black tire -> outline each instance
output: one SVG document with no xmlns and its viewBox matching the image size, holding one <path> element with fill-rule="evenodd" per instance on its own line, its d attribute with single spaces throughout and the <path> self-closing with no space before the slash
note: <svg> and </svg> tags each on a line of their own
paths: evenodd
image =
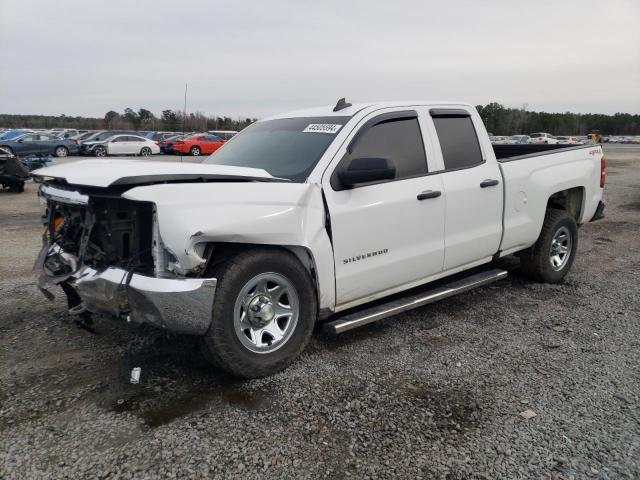
<svg viewBox="0 0 640 480">
<path fill-rule="evenodd" d="M 100 145 L 95 147 L 93 152 L 95 157 L 103 157 L 107 156 L 107 151 L 105 147 Z"/>
<path fill-rule="evenodd" d="M 54 150 L 54 156 L 57 157 L 66 157 L 69 155 L 69 151 L 67 147 L 63 146 L 57 146 Z"/>
<path fill-rule="evenodd" d="M 282 370 L 292 363 L 301 353 L 311 338 L 317 315 L 317 302 L 314 288 L 308 273 L 292 253 L 274 248 L 254 248 L 240 253 L 220 265 L 214 267 L 209 275 L 218 279 L 210 328 L 203 338 L 203 348 L 205 356 L 213 365 L 238 377 L 253 378 L 270 375 Z M 279 274 L 284 277 L 294 286 L 299 302 L 299 313 L 297 322 L 289 338 L 275 351 L 267 353 L 257 353 L 250 350 L 240 341 L 234 327 L 234 310 L 237 298 L 243 288 L 255 277 L 266 272 Z"/>
<path fill-rule="evenodd" d="M 17 183 L 13 184 L 9 187 L 9 191 L 15 193 L 20 193 L 24 192 L 24 182 L 19 182 L 21 183 Z"/>
<path fill-rule="evenodd" d="M 140 152 L 140 156 L 148 156 L 152 155 L 152 152 L 150 148 L 148 147 L 143 147 Z"/>
<path fill-rule="evenodd" d="M 538 239 L 534 245 L 520 254 L 521 266 L 523 274 L 533 280 L 546 283 L 559 283 L 564 279 L 570 269 L 575 258 L 578 246 L 578 231 L 575 219 L 564 210 L 554 209 L 547 209 L 541 233 Z M 554 268 L 552 264 L 552 243 L 556 235 L 564 232 L 568 234 L 570 245 L 566 260 L 563 259 L 562 264 Z"/>
<path fill-rule="evenodd" d="M 201 150 L 199 146 L 192 146 L 190 150 L 190 155 L 194 156 L 198 156 L 201 154 Z"/>
</svg>

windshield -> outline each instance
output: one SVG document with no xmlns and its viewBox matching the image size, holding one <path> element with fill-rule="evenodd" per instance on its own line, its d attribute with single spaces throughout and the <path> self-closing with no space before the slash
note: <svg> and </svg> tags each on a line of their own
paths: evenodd
<svg viewBox="0 0 640 480">
<path fill-rule="evenodd" d="M 95 141 L 102 141 L 107 139 L 115 135 L 117 135 L 117 133 L 111 132 L 104 132 L 97 135 L 93 138 L 90 140 Z"/>
<path fill-rule="evenodd" d="M 351 118 L 347 116 L 339 117 L 309 117 L 271 120 L 254 123 L 235 136 L 204 161 L 204 163 L 221 165 L 247 167 L 263 169 L 273 176 L 300 182 L 305 180 L 344 124 Z"/>
</svg>

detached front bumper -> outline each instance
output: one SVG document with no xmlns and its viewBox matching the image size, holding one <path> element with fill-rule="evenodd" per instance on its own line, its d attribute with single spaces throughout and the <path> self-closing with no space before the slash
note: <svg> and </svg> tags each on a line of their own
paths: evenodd
<svg viewBox="0 0 640 480">
<path fill-rule="evenodd" d="M 94 313 L 105 313 L 117 316 L 125 316 L 137 323 L 147 323 L 177 333 L 203 335 L 209 329 L 217 281 L 215 278 L 167 278 L 153 277 L 130 273 L 118 268 L 108 268 L 101 272 L 85 266 L 81 268 L 67 279 L 66 283 L 78 294 L 85 309 Z"/>
</svg>

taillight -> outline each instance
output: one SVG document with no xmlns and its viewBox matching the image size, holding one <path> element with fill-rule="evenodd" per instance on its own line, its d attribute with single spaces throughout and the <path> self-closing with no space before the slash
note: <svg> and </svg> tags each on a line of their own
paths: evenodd
<svg viewBox="0 0 640 480">
<path fill-rule="evenodd" d="M 605 157 L 601 157 L 601 163 L 600 184 L 600 188 L 604 188 L 606 179 L 606 161 Z"/>
</svg>

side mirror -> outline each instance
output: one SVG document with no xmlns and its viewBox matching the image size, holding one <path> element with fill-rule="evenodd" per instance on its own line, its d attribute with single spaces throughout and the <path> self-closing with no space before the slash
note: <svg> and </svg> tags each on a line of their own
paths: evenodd
<svg viewBox="0 0 640 480">
<path fill-rule="evenodd" d="M 338 177 L 343 187 L 352 187 L 358 184 L 385 180 L 389 180 L 395 178 L 396 170 L 395 166 L 391 160 L 384 158 L 372 158 L 367 157 L 363 158 L 356 158 L 349 161 L 343 166 L 341 166 L 338 172 Z"/>
</svg>

